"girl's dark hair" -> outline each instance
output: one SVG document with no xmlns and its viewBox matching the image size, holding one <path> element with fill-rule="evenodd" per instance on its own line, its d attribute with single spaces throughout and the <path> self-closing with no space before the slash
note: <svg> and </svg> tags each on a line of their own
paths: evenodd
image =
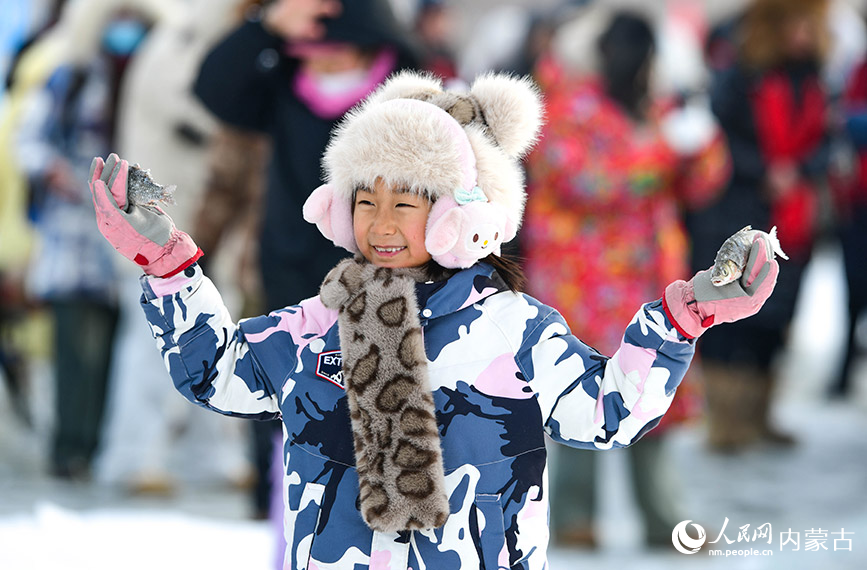
<svg viewBox="0 0 867 570">
<path fill-rule="evenodd" d="M 506 254 L 499 256 L 491 254 L 481 261 L 489 264 L 494 267 L 497 272 L 511 291 L 517 293 L 523 291 L 526 285 L 526 280 L 520 260 L 513 256 Z"/>
<path fill-rule="evenodd" d="M 523 291 L 526 285 L 526 278 L 523 272 L 522 266 L 517 258 L 507 254 L 500 256 L 492 254 L 479 261 L 489 264 L 493 267 L 509 289 L 513 292 L 517 293 Z M 432 259 L 427 264 L 425 268 L 429 278 L 434 281 L 446 280 L 460 270 L 444 268 Z"/>
</svg>

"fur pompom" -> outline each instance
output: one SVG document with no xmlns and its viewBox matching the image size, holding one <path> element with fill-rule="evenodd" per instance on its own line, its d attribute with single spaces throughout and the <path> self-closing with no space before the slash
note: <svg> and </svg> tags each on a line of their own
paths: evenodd
<svg viewBox="0 0 867 570">
<path fill-rule="evenodd" d="M 484 112 L 485 119 L 491 134 L 502 149 L 511 157 L 516 158 L 522 156 L 536 142 L 543 120 L 543 108 L 541 95 L 536 85 L 529 78 L 519 78 L 501 74 L 490 73 L 481 76 L 474 81 L 470 93 L 478 101 Z"/>
<path fill-rule="evenodd" d="M 443 92 L 442 82 L 430 73 L 421 73 L 404 70 L 397 73 L 384 82 L 374 93 L 369 96 L 364 105 L 366 107 L 394 99 L 404 98 L 415 99 L 424 99 L 428 96 Z"/>
</svg>

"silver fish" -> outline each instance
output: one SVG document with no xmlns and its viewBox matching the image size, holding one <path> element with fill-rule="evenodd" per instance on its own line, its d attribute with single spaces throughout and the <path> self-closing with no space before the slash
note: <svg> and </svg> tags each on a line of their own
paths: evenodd
<svg viewBox="0 0 867 570">
<path fill-rule="evenodd" d="M 127 196 L 130 203 L 138 205 L 148 205 L 153 206 L 160 202 L 171 204 L 176 204 L 173 195 L 176 189 L 176 185 L 163 186 L 155 182 L 151 176 L 149 170 L 143 169 L 139 164 L 130 165 L 128 172 L 127 187 Z"/>
<path fill-rule="evenodd" d="M 730 283 L 741 277 L 748 261 L 749 253 L 756 234 L 762 233 L 768 237 L 772 251 L 768 252 L 771 259 L 775 253 L 784 259 L 788 259 L 787 255 L 783 252 L 776 234 L 776 226 L 774 226 L 768 234 L 759 230 L 753 230 L 749 224 L 727 239 L 716 254 L 714 265 L 711 271 L 711 281 L 713 285 L 720 286 Z"/>
</svg>

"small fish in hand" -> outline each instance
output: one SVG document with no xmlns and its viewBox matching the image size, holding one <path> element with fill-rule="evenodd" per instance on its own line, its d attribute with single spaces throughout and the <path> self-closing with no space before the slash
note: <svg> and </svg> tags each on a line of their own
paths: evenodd
<svg viewBox="0 0 867 570">
<path fill-rule="evenodd" d="M 160 202 L 171 204 L 176 204 L 173 195 L 176 189 L 176 185 L 163 186 L 155 182 L 151 176 L 149 170 L 143 169 L 139 164 L 129 166 L 127 182 L 128 186 L 127 194 L 129 202 L 133 204 L 153 206 Z"/>
<path fill-rule="evenodd" d="M 711 275 L 711 281 L 713 285 L 720 286 L 730 283 L 740 278 L 747 263 L 751 247 L 757 233 L 766 233 L 759 230 L 754 230 L 748 225 L 727 239 L 717 253 Z M 776 234 L 776 226 L 774 226 L 769 233 L 765 234 L 772 247 L 773 254 L 778 255 L 784 259 L 788 259 L 787 255 L 783 252 Z"/>
</svg>

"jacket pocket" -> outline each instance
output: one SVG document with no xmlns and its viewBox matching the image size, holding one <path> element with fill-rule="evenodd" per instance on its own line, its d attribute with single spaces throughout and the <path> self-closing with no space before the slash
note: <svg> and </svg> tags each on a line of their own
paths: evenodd
<svg viewBox="0 0 867 570">
<path fill-rule="evenodd" d="M 504 518 L 500 495 L 486 494 L 477 494 L 475 500 L 478 534 L 477 539 L 483 570 L 509 569 L 508 553 L 506 549 Z"/>
<path fill-rule="evenodd" d="M 307 482 L 304 487 L 297 505 L 293 502 L 293 497 L 289 496 L 289 506 L 286 510 L 284 521 L 284 528 L 287 535 L 287 550 L 285 554 L 284 566 L 288 568 L 307 568 L 316 531 L 318 526 L 321 509 L 321 504 L 325 486 L 321 484 Z"/>
</svg>

